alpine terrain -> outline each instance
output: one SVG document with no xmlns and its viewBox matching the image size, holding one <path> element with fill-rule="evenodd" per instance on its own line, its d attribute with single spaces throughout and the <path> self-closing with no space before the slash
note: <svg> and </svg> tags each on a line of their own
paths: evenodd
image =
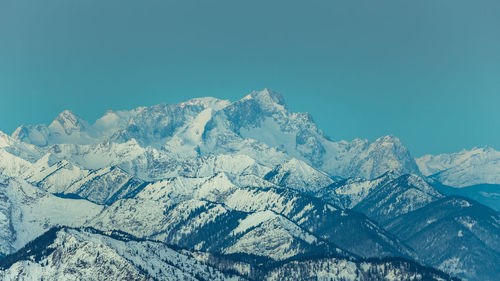
<svg viewBox="0 0 500 281">
<path fill-rule="evenodd" d="M 328 137 L 316 125 L 310 114 L 291 112 L 281 94 L 266 88 L 233 102 L 210 97 L 193 99 L 179 104 L 163 104 L 124 111 L 109 111 L 92 124 L 66 109 L 50 124 L 22 125 L 10 135 L 0 132 L 0 279 L 5 280 L 476 280 L 500 280 L 500 152 L 488 147 L 446 155 L 414 157 L 396 136 L 383 136 L 372 142 L 361 139 L 346 141 Z"/>
</svg>

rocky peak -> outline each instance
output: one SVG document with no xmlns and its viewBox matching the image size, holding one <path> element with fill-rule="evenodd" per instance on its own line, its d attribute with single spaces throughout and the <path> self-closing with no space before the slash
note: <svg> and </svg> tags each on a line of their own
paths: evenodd
<svg viewBox="0 0 500 281">
<path fill-rule="evenodd" d="M 267 111 L 273 111 L 286 110 L 287 108 L 286 103 L 282 95 L 278 92 L 266 88 L 261 91 L 255 91 L 241 99 L 239 102 L 254 102 L 258 104 L 262 108 Z"/>
<path fill-rule="evenodd" d="M 71 134 L 76 131 L 84 131 L 90 126 L 87 122 L 76 115 L 72 112 L 68 110 L 64 110 L 64 111 L 60 113 L 54 121 L 49 125 L 49 129 L 57 131 L 62 130 L 68 135 L 72 135 Z"/>
<path fill-rule="evenodd" d="M 22 125 L 16 129 L 12 135 L 13 138 L 21 141 L 33 144 L 39 146 L 45 146 L 48 144 L 48 140 L 47 140 L 49 133 L 47 126 L 44 124 L 40 124 L 35 126 L 26 125 Z"/>
<path fill-rule="evenodd" d="M 385 146 L 404 147 L 402 143 L 399 138 L 398 138 L 393 135 L 388 135 L 380 137 L 373 143 L 375 144 Z"/>
<path fill-rule="evenodd" d="M 201 98 L 194 98 L 185 102 L 183 102 L 179 104 L 180 106 L 191 105 L 200 105 L 204 107 L 205 108 L 211 108 L 215 110 L 219 110 L 224 108 L 230 104 L 230 101 L 226 100 L 224 100 L 212 97 L 203 97 Z"/>
<path fill-rule="evenodd" d="M 10 136 L 6 134 L 1 131 L 0 132 L 0 147 L 5 147 L 10 145 L 11 143 L 11 138 Z"/>
</svg>

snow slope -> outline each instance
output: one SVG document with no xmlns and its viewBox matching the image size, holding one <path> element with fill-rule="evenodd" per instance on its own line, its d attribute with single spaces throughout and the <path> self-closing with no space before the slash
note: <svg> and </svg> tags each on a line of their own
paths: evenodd
<svg viewBox="0 0 500 281">
<path fill-rule="evenodd" d="M 218 270 L 170 248 L 162 243 L 140 240 L 132 236 L 122 233 L 103 233 L 90 228 L 79 229 L 63 228 L 54 228 L 24 248 L 14 256 L 9 257 L 12 261 L 2 261 L 4 270 L 0 271 L 1 280 L 159 280 L 243 280 L 245 279 L 229 274 L 225 274 Z"/>
<path fill-rule="evenodd" d="M 451 196 L 433 202 L 426 207 L 408 213 L 394 219 L 387 224 L 387 228 L 397 235 L 417 251 L 422 259 L 428 264 L 466 280 L 497 280 L 500 275 L 500 246 L 498 242 L 500 238 L 500 214 L 472 200 L 461 197 Z"/>
<path fill-rule="evenodd" d="M 313 168 L 304 162 L 294 158 L 284 163 L 277 165 L 274 169 L 264 176 L 264 179 L 273 183 L 279 186 L 296 189 L 305 192 L 314 192 L 335 182 L 325 173 Z"/>
<path fill-rule="evenodd" d="M 1 254 L 7 254 L 19 249 L 31 240 L 42 234 L 52 226 L 58 225 L 81 226 L 85 224 L 87 220 L 95 216 L 102 210 L 102 206 L 97 205 L 85 200 L 81 200 L 60 198 L 40 190 L 23 181 L 8 177 L 0 174 L 0 193 L 3 200 L 0 203 L 0 223 L 2 227 L 0 243 Z"/>
<path fill-rule="evenodd" d="M 159 242 L 140 239 L 123 232 L 104 232 L 91 228 L 53 228 L 29 244 L 24 248 L 0 262 L 0 279 L 7 280 L 99 280 L 107 279 L 120 280 L 223 280 L 231 281 L 242 280 L 310 280 L 315 277 L 319 280 L 350 281 L 383 280 L 456 280 L 439 271 L 416 264 L 410 261 L 394 259 L 360 260 L 338 256 L 322 257 L 310 259 L 289 260 L 283 263 L 269 262 L 257 257 L 216 256 L 206 253 L 175 249 Z"/>
</svg>

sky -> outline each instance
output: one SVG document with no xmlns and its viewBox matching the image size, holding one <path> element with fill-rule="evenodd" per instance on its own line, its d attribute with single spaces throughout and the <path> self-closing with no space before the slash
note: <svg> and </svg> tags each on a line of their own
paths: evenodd
<svg viewBox="0 0 500 281">
<path fill-rule="evenodd" d="M 21 124 L 50 123 L 62 110 L 68 109 L 92 123 L 108 110 L 129 109 L 163 103 L 178 103 L 195 97 L 210 96 L 235 101 L 254 90 L 269 88 L 282 93 L 291 111 L 310 112 L 318 126 L 334 140 L 361 138 L 373 140 L 382 135 L 392 134 L 400 138 L 414 155 L 447 153 L 484 145 L 500 148 L 500 0 L 429 0 L 409 1 L 393 0 L 264 1 L 120 0 L 91 0 L 79 1 L 57 0 L 0 0 L 0 130 L 10 134 Z"/>
</svg>

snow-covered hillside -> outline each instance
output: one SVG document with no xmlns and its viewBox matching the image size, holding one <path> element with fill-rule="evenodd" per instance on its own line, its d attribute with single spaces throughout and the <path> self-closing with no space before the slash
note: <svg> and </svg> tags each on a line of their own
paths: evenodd
<svg viewBox="0 0 500 281">
<path fill-rule="evenodd" d="M 358 204 L 353 209 L 358 210 L 379 223 L 383 224 L 388 220 L 407 213 L 421 208 L 438 199 L 444 196 L 430 186 L 425 180 L 418 176 L 414 175 L 403 175 L 376 188 L 365 198 Z"/>
<path fill-rule="evenodd" d="M 163 243 L 141 239 L 122 232 L 104 232 L 91 228 L 53 228 L 16 253 L 0 261 L 0 279 L 5 280 L 158 280 L 223 280 L 227 281 L 248 280 L 310 280 L 318 276 L 322 280 L 354 281 L 377 280 L 438 280 L 445 281 L 454 279 L 439 271 L 421 266 L 410 261 L 393 259 L 363 260 L 340 257 L 323 257 L 311 259 L 292 260 L 282 264 L 270 262 L 266 263 L 259 257 L 214 256 L 208 253 L 176 250 Z"/>
<path fill-rule="evenodd" d="M 396 239 L 362 215 L 348 210 L 339 210 L 317 199 L 302 194 L 295 191 L 269 187 L 240 187 L 232 183 L 226 175 L 222 174 L 208 179 L 179 179 L 161 182 L 147 186 L 132 199 L 120 200 L 108 207 L 90 223 L 98 229 L 118 229 L 143 237 L 156 239 L 190 248 L 226 252 L 231 248 L 231 252 L 250 252 L 274 256 L 279 247 L 288 254 L 298 250 L 305 253 L 313 251 L 327 253 L 335 250 L 336 245 L 342 245 L 342 249 L 349 251 L 357 255 L 368 257 L 387 256 L 399 256 L 410 257 L 414 254 Z M 270 220 L 260 221 L 254 226 L 262 230 L 247 229 L 251 234 L 237 230 L 241 221 L 249 217 L 255 217 L 255 213 L 268 214 L 277 214 Z M 272 236 L 276 245 L 270 248 L 254 239 L 256 233 L 261 236 Z M 317 249 L 318 241 L 326 241 L 330 246 Z M 286 236 L 293 237 L 297 241 L 292 243 Z M 243 243 L 243 239 L 252 239 Z M 307 246 L 298 246 L 302 243 Z"/>
<path fill-rule="evenodd" d="M 86 221 L 99 213 L 104 208 L 85 200 L 81 200 L 60 198 L 39 189 L 21 180 L 16 179 L 0 174 L 0 195 L 1 199 L 0 210 L 0 223 L 1 227 L 0 236 L 0 255 L 9 254 L 25 245 L 26 243 L 40 235 L 51 227 L 57 225 L 80 226 L 85 225 Z"/>
<path fill-rule="evenodd" d="M 495 280 L 499 274 L 498 256 L 500 252 L 496 242 L 500 237 L 500 217 L 496 212 L 474 201 L 459 197 L 446 197 L 435 189 L 422 178 L 416 175 L 400 175 L 390 172 L 374 180 L 350 179 L 335 183 L 319 191 L 318 196 L 324 200 L 340 206 L 347 206 L 366 215 L 383 226 L 414 249 L 419 259 L 426 264 L 432 265 L 452 274 L 468 280 Z"/>
<path fill-rule="evenodd" d="M 325 173 L 315 169 L 303 162 L 294 158 L 284 163 L 277 165 L 274 169 L 264 176 L 264 179 L 273 183 L 279 186 L 296 189 L 305 192 L 314 192 L 335 182 Z"/>
<path fill-rule="evenodd" d="M 114 232 L 104 233 L 88 228 L 81 229 L 61 228 L 54 228 L 32 242 L 15 254 L 0 262 L 3 269 L 0 273 L 1 280 L 160 280 L 243 280 L 245 279 L 231 274 L 226 274 L 193 258 L 176 251 L 161 243 L 141 240 L 127 234 Z"/>
<path fill-rule="evenodd" d="M 431 203 L 425 208 L 421 208 L 394 219 L 388 223 L 387 228 L 400 237 L 420 254 L 418 255 L 430 265 L 467 280 L 498 280 L 500 264 L 500 246 L 498 242 L 500 238 L 500 214 L 472 200 L 461 197 L 447 197 Z"/>
</svg>

